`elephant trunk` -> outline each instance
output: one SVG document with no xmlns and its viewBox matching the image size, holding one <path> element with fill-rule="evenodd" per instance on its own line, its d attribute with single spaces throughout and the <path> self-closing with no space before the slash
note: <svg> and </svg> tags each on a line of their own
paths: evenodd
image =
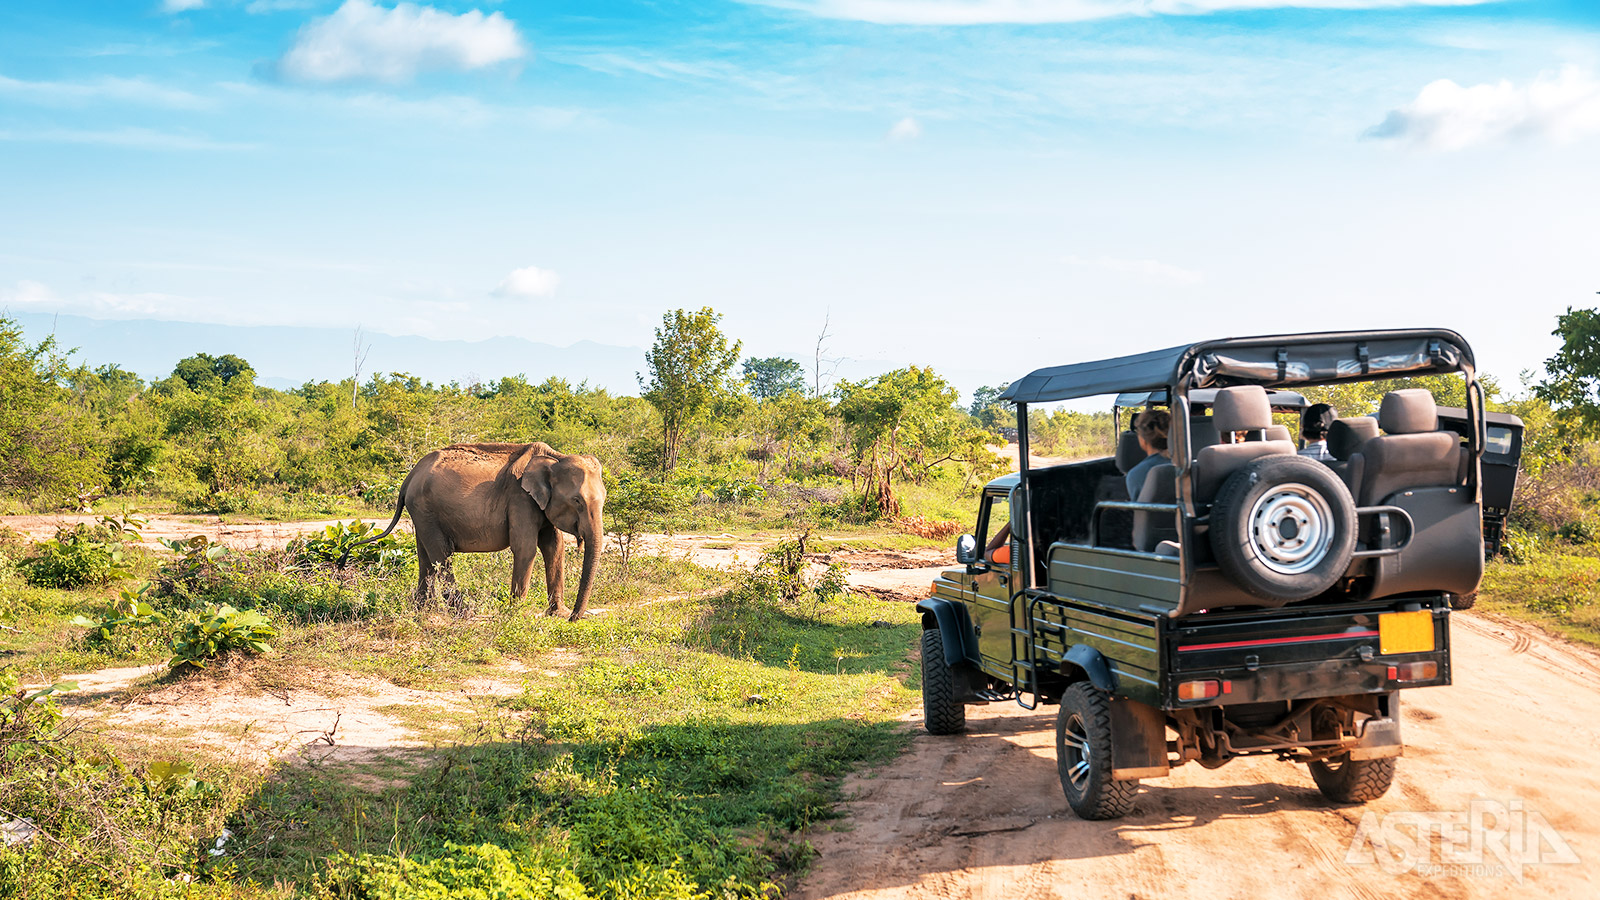
<svg viewBox="0 0 1600 900">
<path fill-rule="evenodd" d="M 603 529 L 600 524 L 601 520 L 601 511 L 596 509 L 584 519 L 578 537 L 583 547 L 583 558 L 580 579 L 570 619 L 576 621 L 581 618 L 585 611 L 603 545 Z"/>
</svg>

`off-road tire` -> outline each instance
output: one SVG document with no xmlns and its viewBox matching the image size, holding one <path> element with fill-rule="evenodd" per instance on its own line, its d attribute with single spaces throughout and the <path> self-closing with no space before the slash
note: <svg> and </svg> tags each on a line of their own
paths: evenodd
<svg viewBox="0 0 1600 900">
<path fill-rule="evenodd" d="M 1316 597 L 1335 585 L 1347 572 L 1355 546 L 1357 520 L 1353 498 L 1342 480 L 1324 464 L 1304 457 L 1284 454 L 1261 457 L 1241 467 L 1224 482 L 1211 506 L 1209 536 L 1218 564 L 1231 581 L 1255 597 L 1284 603 Z"/>
<path fill-rule="evenodd" d="M 1471 609 L 1475 605 L 1477 598 L 1477 591 L 1472 592 L 1464 595 L 1452 595 L 1450 601 L 1450 608 L 1457 611 Z"/>
<path fill-rule="evenodd" d="M 1112 779 L 1112 735 L 1109 701 L 1105 693 L 1087 682 L 1077 682 L 1068 687 L 1061 697 L 1056 726 L 1056 746 L 1059 778 L 1067 801 L 1078 817 L 1088 820 L 1103 820 L 1121 818 L 1132 810 L 1138 790 L 1138 780 L 1116 781 Z"/>
<path fill-rule="evenodd" d="M 1309 764 L 1310 773 L 1321 793 L 1330 800 L 1340 803 L 1365 803 L 1382 797 L 1391 786 L 1395 772 L 1395 757 L 1352 761 L 1347 755 L 1329 760 L 1312 760 Z"/>
<path fill-rule="evenodd" d="M 959 733 L 965 729 L 965 705 L 955 700 L 956 693 L 954 673 L 946 663 L 941 632 L 937 627 L 923 630 L 921 642 L 922 685 L 925 729 L 931 734 L 946 735 Z"/>
</svg>

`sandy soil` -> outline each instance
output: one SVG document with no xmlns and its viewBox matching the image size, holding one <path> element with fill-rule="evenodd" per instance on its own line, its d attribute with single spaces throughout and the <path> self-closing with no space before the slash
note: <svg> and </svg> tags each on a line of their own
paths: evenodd
<svg viewBox="0 0 1600 900">
<path fill-rule="evenodd" d="M 1143 786 L 1135 813 L 1115 823 L 1079 821 L 1064 803 L 1055 764 L 1053 707 L 1030 712 L 1009 703 L 969 708 L 968 733 L 938 738 L 921 731 L 919 711 L 907 720 L 917 732 L 911 752 L 882 769 L 851 778 L 844 827 L 813 838 L 819 857 L 794 895 L 801 900 L 888 898 L 1256 898 L 1521 897 L 1589 898 L 1600 896 L 1600 781 L 1594 760 L 1600 745 L 1600 657 L 1518 624 L 1463 612 L 1453 617 L 1454 685 L 1418 690 L 1404 695 L 1405 755 L 1389 795 L 1364 807 L 1336 808 L 1321 798 L 1304 767 L 1265 759 L 1241 760 L 1212 771 L 1191 763 Z M 1551 861 L 1552 843 L 1541 842 L 1547 861 L 1516 867 L 1489 848 L 1481 854 L 1483 867 L 1445 861 L 1438 832 L 1415 844 L 1416 821 L 1465 820 L 1474 799 L 1537 812 L 1576 856 L 1576 862 Z M 1396 814 L 1381 837 L 1392 853 L 1411 848 L 1423 865 L 1379 867 L 1370 842 L 1355 840 L 1367 812 Z"/>
<path fill-rule="evenodd" d="M 954 563 L 950 551 L 919 550 L 915 551 L 845 551 L 812 557 L 821 566 L 835 559 L 845 562 L 850 571 L 847 581 L 853 588 L 888 600 L 915 600 L 929 595 L 932 580 L 942 568 Z M 315 533 L 342 520 L 309 521 L 286 523 L 226 523 L 215 517 L 152 516 L 142 531 L 143 543 L 155 546 L 160 540 L 185 539 L 202 534 L 233 549 L 280 549 L 292 539 Z M 752 565 L 777 539 L 737 539 L 731 534 L 642 535 L 638 552 L 684 556 L 705 567 L 728 568 Z M 94 524 L 100 517 L 87 515 L 31 515 L 23 516 L 0 516 L 0 528 L 8 528 L 34 540 L 53 536 L 59 528 L 80 522 Z M 403 518 L 395 530 L 410 532 L 410 518 Z M 387 518 L 371 520 L 386 527 Z M 823 535 L 822 540 L 837 540 Z"/>
<path fill-rule="evenodd" d="M 280 523 L 227 523 L 214 516 L 151 516 L 142 531 L 143 543 L 153 545 L 162 540 L 185 539 L 202 534 L 233 549 L 280 549 L 292 539 L 321 531 L 325 528 L 348 520 L 329 520 Z M 101 517 L 97 515 L 36 515 L 0 516 L 0 528 L 8 528 L 32 539 L 52 538 L 59 528 L 79 523 L 96 524 Z M 381 527 L 387 526 L 389 515 L 365 518 Z M 395 530 L 409 532 L 411 528 L 409 518 L 403 518 Z"/>
<path fill-rule="evenodd" d="M 433 720 L 435 727 L 471 715 L 473 700 L 514 695 L 522 690 L 521 665 L 509 662 L 494 672 L 466 680 L 461 689 L 447 692 L 405 689 L 379 679 L 339 673 L 321 673 L 314 688 L 279 688 L 255 682 L 245 661 L 237 672 L 201 674 L 163 685 L 164 666 L 118 668 L 61 677 L 60 681 L 77 682 L 77 689 L 59 694 L 70 715 L 83 727 L 128 740 L 148 742 L 179 741 L 186 750 L 197 750 L 262 765 L 281 757 L 306 765 L 338 765 L 347 781 L 376 789 L 396 783 L 420 751 L 431 746 L 437 738 L 408 723 Z"/>
</svg>

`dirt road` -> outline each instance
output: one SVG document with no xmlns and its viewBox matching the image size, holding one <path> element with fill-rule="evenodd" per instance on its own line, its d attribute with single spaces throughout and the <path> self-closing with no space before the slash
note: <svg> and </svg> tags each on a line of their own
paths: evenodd
<svg viewBox="0 0 1600 900">
<path fill-rule="evenodd" d="M 1209 771 L 1192 763 L 1143 786 L 1135 813 L 1115 823 L 1076 820 L 1061 795 L 1055 763 L 1053 707 L 1030 713 L 1011 703 L 969 708 L 968 733 L 952 737 L 930 737 L 911 716 L 917 734 L 911 752 L 882 769 L 852 778 L 843 828 L 812 840 L 820 855 L 794 896 L 801 900 L 889 898 L 1277 898 L 1503 897 L 1600 898 L 1600 657 L 1514 623 L 1462 612 L 1453 618 L 1455 684 L 1406 693 L 1403 727 L 1408 748 L 1389 795 L 1364 807 L 1335 808 L 1321 798 L 1303 766 L 1251 758 Z M 1444 859 L 1439 829 L 1458 822 L 1463 842 L 1473 835 L 1468 823 L 1474 803 L 1491 826 L 1503 810 L 1511 839 L 1492 833 L 1458 862 Z M 1368 829 L 1382 849 L 1357 838 L 1369 811 Z M 1513 840 L 1527 834 L 1539 839 L 1519 853 Z M 1417 824 L 1435 831 L 1417 843 Z M 1532 829 L 1515 827 L 1525 812 Z"/>
<path fill-rule="evenodd" d="M 1408 692 L 1403 710 L 1407 751 L 1389 795 L 1364 807 L 1335 808 L 1320 797 L 1303 767 L 1269 760 L 1245 759 L 1211 772 L 1192 763 L 1144 786 L 1134 815 L 1109 823 L 1079 821 L 1064 804 L 1056 774 L 1052 707 L 1030 712 L 1009 704 L 969 708 L 969 732 L 952 738 L 926 736 L 915 713 L 906 722 L 917 733 L 910 752 L 884 768 L 852 778 L 846 788 L 854 796 L 836 829 L 812 836 L 819 856 L 793 895 L 801 900 L 903 898 L 1230 898 L 1600 898 L 1600 656 L 1517 624 L 1468 612 L 1453 616 L 1455 685 Z M 937 551 L 839 553 L 856 588 L 903 599 L 924 595 L 944 556 Z M 239 525 L 158 516 L 146 536 L 184 537 L 201 532 L 236 547 L 275 546 L 327 522 Z M 704 565 L 747 565 L 759 555 L 763 542 L 724 535 L 679 535 L 648 540 L 651 552 L 684 553 Z M 67 516 L 0 518 L 0 525 L 45 537 Z M 1440 833 L 1460 836 L 1458 856 L 1447 859 Z M 308 696 L 314 714 L 339 704 Z M 1474 830 L 1467 819 L 1476 813 L 1492 827 Z"/>
</svg>

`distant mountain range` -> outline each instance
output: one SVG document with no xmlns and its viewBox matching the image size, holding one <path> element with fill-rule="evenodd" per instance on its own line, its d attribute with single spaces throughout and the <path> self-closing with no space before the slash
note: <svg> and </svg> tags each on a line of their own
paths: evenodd
<svg viewBox="0 0 1600 900">
<path fill-rule="evenodd" d="M 203 352 L 214 356 L 231 353 L 246 359 L 257 372 L 257 383 L 279 389 L 297 387 L 309 381 L 338 381 L 352 375 L 354 330 L 287 326 L 233 326 L 156 320 L 102 320 L 76 316 L 13 312 L 8 315 L 22 326 L 30 344 L 53 334 L 62 347 L 79 349 L 74 359 L 92 366 L 115 363 L 151 381 L 168 376 L 179 360 Z M 371 347 L 362 369 L 364 381 L 374 373 L 404 372 L 438 384 L 498 381 L 501 377 L 522 374 L 536 382 L 552 376 L 632 395 L 638 390 L 635 374 L 645 368 L 643 349 L 582 341 L 564 348 L 507 336 L 478 341 L 436 340 L 415 336 L 395 336 L 363 331 L 363 343 Z"/>
<path fill-rule="evenodd" d="M 235 326 L 146 319 L 105 320 L 73 315 L 0 310 L 0 314 L 19 322 L 30 344 L 54 334 L 61 347 L 78 350 L 73 360 L 95 367 L 112 362 L 151 381 L 168 377 L 178 361 L 198 353 L 238 355 L 256 370 L 258 384 L 279 389 L 299 387 L 309 381 L 338 381 L 351 376 L 354 329 L 283 326 Z M 497 337 L 479 341 L 437 340 L 416 336 L 396 336 L 364 331 L 362 341 L 371 348 L 362 368 L 363 382 L 376 373 L 404 372 L 434 383 L 491 383 L 520 373 L 535 383 L 554 376 L 627 395 L 638 394 L 637 373 L 645 370 L 644 349 L 582 341 L 563 348 L 512 337 Z M 836 379 L 860 380 L 909 364 L 930 365 L 967 396 L 981 384 L 997 384 L 1014 374 L 918 359 L 888 360 L 847 359 L 836 365 Z M 808 365 L 807 353 L 775 354 L 794 358 Z"/>
</svg>

